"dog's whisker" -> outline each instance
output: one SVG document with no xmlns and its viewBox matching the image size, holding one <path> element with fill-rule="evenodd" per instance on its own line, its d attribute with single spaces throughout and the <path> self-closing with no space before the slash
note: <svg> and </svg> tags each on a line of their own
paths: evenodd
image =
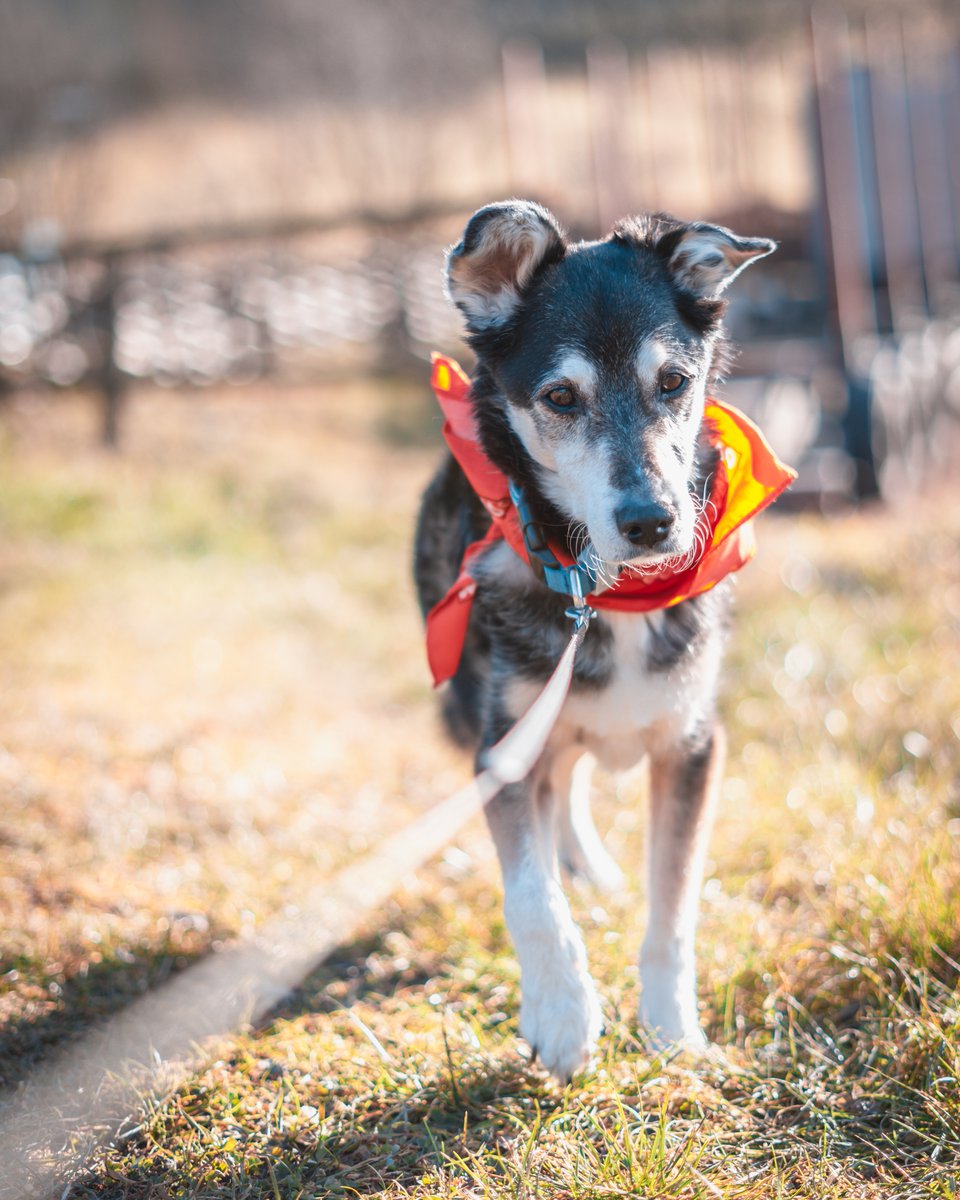
<svg viewBox="0 0 960 1200">
<path fill-rule="evenodd" d="M 587 547 L 589 540 L 589 532 L 585 522 L 579 522 L 571 527 L 570 539 L 573 552 L 575 558 L 579 558 L 583 553 Z"/>
<path fill-rule="evenodd" d="M 593 570 L 599 583 L 608 588 L 612 588 L 617 582 L 622 564 L 609 562 L 601 557 L 594 546 L 590 543 L 587 558 L 588 564 Z"/>
</svg>

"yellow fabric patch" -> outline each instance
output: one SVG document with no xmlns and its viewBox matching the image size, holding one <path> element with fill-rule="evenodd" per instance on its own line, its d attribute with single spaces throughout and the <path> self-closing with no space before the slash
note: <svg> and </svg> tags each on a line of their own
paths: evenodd
<svg viewBox="0 0 960 1200">
<path fill-rule="evenodd" d="M 706 414 L 713 425 L 722 445 L 721 451 L 728 478 L 728 504 L 714 530 L 713 543 L 717 544 L 762 505 L 767 496 L 775 489 L 755 476 L 753 447 L 743 428 L 720 405 L 708 404 Z"/>
</svg>

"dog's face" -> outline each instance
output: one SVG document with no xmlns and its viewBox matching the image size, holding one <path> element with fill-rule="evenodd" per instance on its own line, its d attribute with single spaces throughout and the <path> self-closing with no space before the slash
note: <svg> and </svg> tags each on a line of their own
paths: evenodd
<svg viewBox="0 0 960 1200">
<path fill-rule="evenodd" d="M 776 248 L 769 240 L 741 238 L 720 227 L 655 218 L 624 222 L 605 241 L 568 245 L 551 213 L 530 202 L 511 201 L 478 210 L 448 258 L 449 294 L 465 316 L 471 343 L 496 386 L 496 400 L 533 463 L 542 494 L 582 529 L 601 575 L 615 576 L 623 564 L 646 570 L 693 553 L 700 507 L 693 486 L 705 395 L 722 312 L 721 292 L 741 268 Z"/>
</svg>

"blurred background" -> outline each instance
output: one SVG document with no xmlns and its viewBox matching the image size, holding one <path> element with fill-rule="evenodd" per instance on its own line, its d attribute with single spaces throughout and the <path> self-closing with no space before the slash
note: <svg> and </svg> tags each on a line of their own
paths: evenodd
<svg viewBox="0 0 960 1200">
<path fill-rule="evenodd" d="M 466 0 L 363 0 L 347 5 L 278 0 L 267 9 L 251 0 L 157 3 L 146 0 L 12 0 L 0 20 L 0 396 L 82 389 L 99 409 L 99 435 L 111 444 L 121 438 L 124 402 L 138 389 L 303 384 L 360 372 L 423 380 L 430 348 L 457 350 L 459 325 L 440 288 L 442 254 L 474 207 L 507 194 L 534 197 L 551 206 L 576 236 L 600 236 L 622 213 L 660 209 L 779 239 L 781 251 L 736 287 L 729 327 L 743 348 L 728 397 L 764 421 L 780 451 L 802 467 L 792 503 L 824 506 L 912 488 L 949 453 L 960 399 L 957 277 L 960 258 L 960 18 L 954 5 L 868 0 L 809 9 L 786 2 Z"/>
<path fill-rule="evenodd" d="M 730 288 L 729 331 L 741 349 L 721 395 L 751 412 L 801 479 L 760 526 L 761 553 L 743 576 L 722 704 L 731 755 L 704 890 L 704 1023 L 727 1044 L 787 1029 L 785 1014 L 875 1012 L 911 1046 L 922 1045 L 849 964 L 895 961 L 930 1003 L 929 980 L 955 981 L 960 894 L 960 509 L 955 500 L 960 420 L 960 10 L 954 2 L 862 0 L 810 9 L 791 0 L 358 0 L 5 0 L 0 7 L 0 1088 L 23 1079 L 52 1048 L 218 946 L 301 908 L 310 888 L 464 782 L 470 763 L 440 734 L 409 571 L 417 502 L 441 452 L 440 414 L 427 386 L 431 348 L 469 360 L 442 288 L 443 255 L 477 205 L 515 194 L 544 201 L 575 236 L 597 237 L 622 213 L 660 208 L 778 240 L 781 247 Z M 309 1028 L 295 1055 L 320 1057 L 298 1086 L 316 1114 L 338 1073 L 349 1108 L 382 1114 L 344 1064 L 358 1031 L 322 1043 L 328 1010 L 370 996 L 363 1017 L 387 1045 L 418 1045 L 462 964 L 497 1056 L 511 1054 L 515 992 L 490 843 L 478 821 L 311 984 L 278 1029 Z M 622 1014 L 634 1010 L 632 959 L 642 925 L 643 780 L 599 777 L 595 796 L 607 846 L 636 884 L 626 898 L 585 899 L 595 956 Z M 176 1100 L 149 1138 L 127 1142 L 133 1172 L 155 1151 L 157 1180 L 179 1136 Z M 203 1121 L 251 1080 L 226 1074 L 183 1103 Z M 186 1116 L 180 1194 L 206 1194 L 194 1116 Z M 261 1088 L 264 1115 L 249 1146 L 273 1181 L 273 1102 Z M 247 1056 L 262 1081 L 274 1080 L 270 1039 L 254 1031 Z M 899 1123 L 881 1106 L 874 1128 L 892 1131 L 876 1165 L 903 1154 Z M 806 1121 L 798 1084 L 783 1088 L 784 1124 Z M 799 1150 L 818 1154 L 844 1098 Z M 957 1071 L 919 1066 L 904 1095 L 935 1074 L 934 1089 Z M 930 1159 L 955 1164 L 931 1115 Z M 796 1068 L 819 1089 L 821 1049 Z M 767 1142 L 769 1093 L 758 1089 L 757 1127 Z M 902 1057 L 878 1059 L 878 1096 Z M 466 1129 L 457 1099 L 449 1128 Z"/>
</svg>

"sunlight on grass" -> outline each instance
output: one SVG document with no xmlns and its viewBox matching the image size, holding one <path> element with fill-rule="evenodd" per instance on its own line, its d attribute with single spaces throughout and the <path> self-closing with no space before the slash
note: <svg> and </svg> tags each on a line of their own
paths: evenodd
<svg viewBox="0 0 960 1200">
<path fill-rule="evenodd" d="M 716 834 L 710 847 L 700 935 L 702 1019 L 718 1051 L 705 1062 L 658 1060 L 636 1027 L 636 952 L 642 932 L 643 777 L 599 781 L 596 805 L 608 847 L 631 877 L 631 892 L 608 898 L 575 888 L 573 900 L 604 999 L 606 1030 L 595 1071 L 562 1090 L 530 1064 L 516 1038 L 519 975 L 502 921 L 496 865 L 479 821 L 259 1028 L 230 1040 L 205 1070 L 143 1114 L 76 1193 L 109 1197 L 517 1196 L 570 1197 L 955 1197 L 960 1166 L 960 855 L 960 556 L 960 513 L 948 494 L 897 513 L 875 511 L 833 520 L 764 518 L 759 559 L 742 576 L 723 701 L 731 751 Z M 13 1083 L 56 1044 L 227 939 L 297 905 L 299 893 L 465 779 L 468 764 L 439 737 L 407 571 L 413 511 L 435 454 L 422 435 L 422 398 L 324 393 L 265 408 L 254 397 L 217 397 L 176 411 L 147 396 L 131 418 L 131 446 L 115 461 L 14 426 L 0 455 L 0 775 L 3 790 L 0 1073 Z"/>
</svg>

